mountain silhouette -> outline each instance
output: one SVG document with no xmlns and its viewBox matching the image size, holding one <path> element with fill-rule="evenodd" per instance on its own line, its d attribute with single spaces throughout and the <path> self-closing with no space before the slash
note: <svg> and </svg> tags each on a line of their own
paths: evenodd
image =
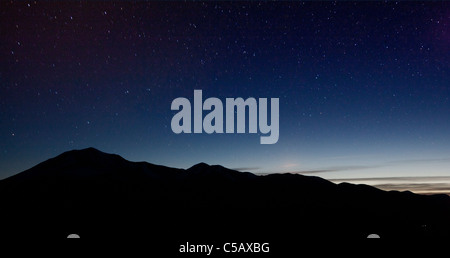
<svg viewBox="0 0 450 258">
<path fill-rule="evenodd" d="M 12 239 L 38 235 L 43 239 L 64 238 L 70 234 L 77 234 L 86 239 L 146 239 L 157 248 L 167 248 L 177 251 L 176 245 L 188 241 L 234 241 L 269 242 L 275 246 L 286 248 L 294 246 L 301 240 L 348 240 L 365 238 L 370 234 L 376 234 L 386 239 L 399 239 L 450 238 L 450 197 L 446 195 L 418 195 L 410 192 L 384 191 L 365 185 L 355 185 L 347 183 L 335 184 L 318 177 L 290 174 L 274 174 L 259 176 L 246 172 L 240 172 L 217 165 L 197 164 L 188 169 L 178 169 L 141 162 L 130 162 L 115 154 L 107 154 L 93 148 L 69 151 L 41 163 L 23 172 L 0 181 L 1 215 L 1 236 Z"/>
</svg>

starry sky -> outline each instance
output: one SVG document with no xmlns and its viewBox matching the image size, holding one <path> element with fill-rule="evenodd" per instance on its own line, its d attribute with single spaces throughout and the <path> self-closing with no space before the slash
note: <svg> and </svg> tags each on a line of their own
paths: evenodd
<svg viewBox="0 0 450 258">
<path fill-rule="evenodd" d="M 131 2 L 91 1 L 47 2 L 1 1 L 0 10 L 0 179 L 10 176 L 68 150 L 94 147 L 105 152 L 116 153 L 131 161 L 144 161 L 173 167 L 188 168 L 200 161 L 259 174 L 287 172 L 318 176 L 338 182 L 343 181 L 372 184 L 384 189 L 408 189 L 418 192 L 450 192 L 450 2 L 186 2 Z M 260 145 L 260 134 L 174 134 L 169 126 L 175 113 L 170 107 L 172 100 L 181 96 L 193 101 L 194 88 L 203 90 L 203 97 L 230 98 L 280 98 L 280 127 L 279 142 L 271 145 Z"/>
</svg>

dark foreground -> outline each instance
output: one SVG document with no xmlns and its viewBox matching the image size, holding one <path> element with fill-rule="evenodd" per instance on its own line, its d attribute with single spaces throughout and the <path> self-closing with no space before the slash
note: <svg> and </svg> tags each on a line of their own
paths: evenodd
<svg viewBox="0 0 450 258">
<path fill-rule="evenodd" d="M 387 192 L 363 185 L 341 184 L 337 185 L 320 178 L 287 174 L 260 176 L 235 171 L 219 166 L 211 166 L 201 163 L 185 170 L 171 168 L 144 163 L 130 162 L 116 155 L 108 154 L 90 148 L 83 150 L 66 152 L 55 158 L 46 161 L 28 170 L 0 182 L 1 214 L 0 213 L 1 237 L 10 240 L 53 240 L 64 239 L 71 233 L 79 234 L 83 240 L 120 242 L 125 243 L 145 243 L 149 252 L 181 255 L 180 246 L 187 243 L 195 245 L 214 245 L 213 254 L 223 254 L 224 243 L 245 243 L 246 251 L 255 251 L 256 244 L 249 248 L 247 243 L 269 243 L 270 254 L 282 252 L 296 252 L 306 240 L 319 242 L 338 241 L 350 242 L 364 240 L 370 233 L 376 233 L 383 239 L 395 240 L 450 239 L 450 198 L 445 195 L 424 196 L 406 192 Z M 269 255 L 261 250 L 257 255 Z M 230 244 L 228 250 L 233 250 Z"/>
</svg>

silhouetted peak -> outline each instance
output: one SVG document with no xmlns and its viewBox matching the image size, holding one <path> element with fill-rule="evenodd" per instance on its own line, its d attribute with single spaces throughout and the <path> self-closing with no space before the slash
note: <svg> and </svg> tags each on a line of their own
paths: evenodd
<svg viewBox="0 0 450 258">
<path fill-rule="evenodd" d="M 48 179 L 53 178 L 58 178 L 62 176 L 88 176 L 104 174 L 113 171 L 124 168 L 132 163 L 115 154 L 111 154 L 103 152 L 92 147 L 83 149 L 67 151 L 53 158 L 51 158 L 25 171 L 15 175 L 9 178 L 16 180 L 22 180 L 20 179 L 33 180 L 43 177 Z"/>
<path fill-rule="evenodd" d="M 72 155 L 74 154 L 82 156 L 92 156 L 115 155 L 103 152 L 93 147 L 89 147 L 84 149 L 74 150 L 68 151 L 63 153 L 62 155 L 66 154 L 67 155 Z"/>
<path fill-rule="evenodd" d="M 187 171 L 192 172 L 194 172 L 199 173 L 197 172 L 205 173 L 203 172 L 212 173 L 221 173 L 234 172 L 238 172 L 227 168 L 220 165 L 210 165 L 206 163 L 202 162 L 201 162 L 187 169 Z"/>
<path fill-rule="evenodd" d="M 258 177 L 257 176 L 248 172 L 240 172 L 235 170 L 229 169 L 220 165 L 210 165 L 202 162 L 202 163 L 197 164 L 186 170 L 189 174 L 189 175 L 202 178 L 208 178 L 208 180 L 213 180 L 213 178 L 216 180 L 229 180 L 233 181 L 238 180 L 246 180 L 250 178 Z"/>
<path fill-rule="evenodd" d="M 88 160 L 102 162 L 108 161 L 109 162 L 114 161 L 112 160 L 119 161 L 126 161 L 122 157 L 116 154 L 112 154 L 103 152 L 97 149 L 92 147 L 88 147 L 88 148 L 77 150 L 68 151 L 54 158 L 56 159 L 60 159 L 67 158 L 81 160 Z"/>
<path fill-rule="evenodd" d="M 88 148 L 77 150 L 75 151 L 90 153 L 105 153 L 93 147 L 88 147 Z"/>
<path fill-rule="evenodd" d="M 209 164 L 202 162 L 200 163 L 199 163 L 195 165 L 194 165 L 187 170 L 195 170 L 209 168 L 210 166 Z"/>
</svg>

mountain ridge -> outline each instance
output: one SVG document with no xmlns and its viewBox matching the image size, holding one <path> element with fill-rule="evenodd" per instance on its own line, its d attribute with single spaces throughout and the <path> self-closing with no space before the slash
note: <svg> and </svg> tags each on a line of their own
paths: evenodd
<svg viewBox="0 0 450 258">
<path fill-rule="evenodd" d="M 173 169 L 177 168 L 174 168 L 142 161 L 130 161 L 117 154 L 107 153 L 101 151 L 93 147 L 89 147 L 87 148 L 70 150 L 56 156 L 40 163 L 30 168 L 4 179 L 0 180 L 0 181 L 7 181 L 13 178 L 22 177 L 33 173 L 37 170 L 45 169 L 48 167 L 53 167 L 52 170 L 56 169 L 64 169 L 79 161 L 78 166 L 89 165 L 100 162 L 104 164 L 107 162 L 108 166 L 102 169 L 110 169 L 113 167 L 111 163 L 115 166 L 119 165 L 120 166 L 132 164 L 136 166 L 154 167 Z M 306 177 L 312 179 L 316 179 L 319 181 L 326 181 L 333 185 L 334 183 L 320 177 L 290 173 L 276 173 L 265 175 L 256 175 L 250 172 L 243 172 L 230 169 L 220 165 L 211 165 L 204 162 L 200 162 L 186 169 L 178 169 L 177 170 L 195 174 L 208 173 L 229 173 L 245 175 L 251 177 L 266 176 L 274 178 L 275 177 L 286 177 L 293 178 Z M 383 190 L 365 184 L 357 185 L 345 182 L 344 182 L 336 185 L 341 185 L 345 187 L 349 185 L 355 186 L 362 186 L 375 189 L 383 192 Z M 55 166 L 54 161 L 58 164 Z M 61 165 L 62 162 L 65 165 Z"/>
<path fill-rule="evenodd" d="M 339 240 L 364 239 L 368 234 L 376 233 L 387 239 L 395 239 L 399 237 L 416 238 L 450 238 L 450 197 L 419 195 L 409 192 L 384 191 L 371 186 L 345 183 L 335 184 L 319 177 L 294 174 L 271 174 L 262 176 L 233 170 L 219 165 L 197 164 L 187 169 L 179 169 L 142 162 L 130 162 L 118 155 L 105 153 L 93 148 L 65 152 L 18 174 L 0 181 L 1 209 L 8 211 L 0 214 L 0 221 L 4 221 L 0 235 L 12 238 L 42 230 L 44 239 L 58 238 L 75 231 L 83 233 L 85 238 L 107 238 L 119 234 L 131 239 L 138 238 L 150 239 L 158 245 L 163 245 L 159 237 L 168 243 L 209 236 L 215 240 L 239 238 L 246 241 L 267 240 L 283 245 L 296 241 L 312 239 L 321 240 L 326 236 L 339 236 Z"/>
</svg>

